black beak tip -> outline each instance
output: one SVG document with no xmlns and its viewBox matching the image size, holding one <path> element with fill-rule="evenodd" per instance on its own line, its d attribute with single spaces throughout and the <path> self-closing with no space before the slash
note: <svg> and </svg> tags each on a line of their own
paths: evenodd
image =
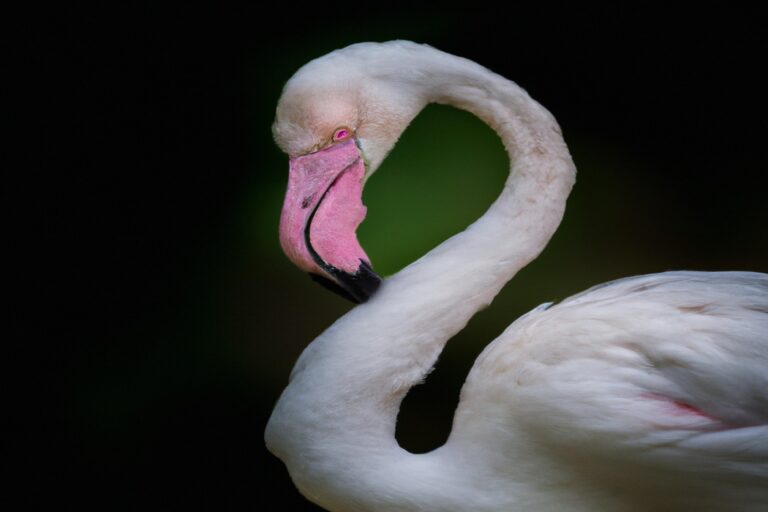
<svg viewBox="0 0 768 512">
<path fill-rule="evenodd" d="M 360 265 L 357 271 L 353 274 L 341 271 L 332 267 L 328 269 L 336 281 L 316 274 L 310 273 L 310 278 L 317 282 L 326 288 L 355 303 L 363 303 L 368 301 L 375 293 L 378 289 L 382 281 L 381 277 L 373 271 L 369 263 L 360 259 Z"/>
</svg>

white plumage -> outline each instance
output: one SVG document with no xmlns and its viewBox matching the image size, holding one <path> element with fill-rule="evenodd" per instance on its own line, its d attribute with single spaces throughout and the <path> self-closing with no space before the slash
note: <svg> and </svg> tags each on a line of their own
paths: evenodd
<svg viewBox="0 0 768 512">
<path fill-rule="evenodd" d="M 352 128 L 366 164 L 366 178 L 374 172 L 410 121 L 429 102 L 447 103 L 477 114 L 500 134 L 514 164 L 503 192 L 483 218 L 383 283 L 375 297 L 352 310 L 310 344 L 300 358 L 266 428 L 266 443 L 286 464 L 297 487 L 309 499 L 333 511 L 563 511 L 618 511 L 675 510 L 749 511 L 768 510 L 768 275 L 748 272 L 674 272 L 629 278 L 598 286 L 553 306 L 544 305 L 519 318 L 480 355 L 466 380 L 447 444 L 427 454 L 413 455 L 398 447 L 394 434 L 399 404 L 409 389 L 427 375 L 446 342 L 523 267 L 540 253 L 559 223 L 576 173 L 554 117 L 513 83 L 472 62 L 425 46 L 402 41 L 353 45 L 306 64 L 288 83 L 279 104 L 274 134 L 279 145 L 292 157 L 316 152 L 331 144 L 328 134 L 340 126 Z"/>
</svg>

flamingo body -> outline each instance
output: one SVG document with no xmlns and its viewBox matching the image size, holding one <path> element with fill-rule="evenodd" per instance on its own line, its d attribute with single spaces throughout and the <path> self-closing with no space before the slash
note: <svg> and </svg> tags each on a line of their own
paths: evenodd
<svg viewBox="0 0 768 512">
<path fill-rule="evenodd" d="M 288 82 L 281 98 L 274 129 L 277 142 L 291 157 L 289 184 L 281 225 L 281 242 L 290 258 L 360 304 L 313 341 L 300 357 L 266 427 L 267 446 L 284 461 L 297 487 L 307 498 L 331 510 L 344 511 L 561 511 L 758 511 L 768 505 L 768 275 L 748 272 L 670 272 L 624 279 L 601 285 L 554 305 L 544 305 L 519 318 L 480 355 L 466 380 L 447 444 L 427 454 L 413 455 L 399 447 L 394 436 L 398 407 L 409 388 L 426 378 L 448 338 L 463 328 L 475 312 L 489 304 L 500 288 L 543 249 L 560 221 L 576 172 L 554 117 L 515 84 L 471 62 L 425 46 L 399 41 L 354 45 L 309 63 Z M 353 235 L 365 212 L 359 199 L 364 181 L 371 176 L 412 118 L 429 102 L 447 103 L 477 114 L 499 133 L 513 163 L 504 191 L 482 218 L 381 284 Z"/>
</svg>

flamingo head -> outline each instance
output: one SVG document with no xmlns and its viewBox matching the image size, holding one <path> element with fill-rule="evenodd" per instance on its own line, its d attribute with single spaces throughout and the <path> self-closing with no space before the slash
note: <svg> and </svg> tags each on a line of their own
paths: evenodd
<svg viewBox="0 0 768 512">
<path fill-rule="evenodd" d="M 367 214 L 362 199 L 363 186 L 420 108 L 402 89 L 379 75 L 374 77 L 366 67 L 371 63 L 358 58 L 356 53 L 348 49 L 336 52 L 311 62 L 299 70 L 286 85 L 278 105 L 273 131 L 277 143 L 289 156 L 289 172 L 287 189 L 280 220 L 280 242 L 285 253 L 297 266 L 323 285 L 358 303 L 367 301 L 378 289 L 382 279 L 373 271 L 369 258 L 357 240 L 356 229 Z"/>
</svg>

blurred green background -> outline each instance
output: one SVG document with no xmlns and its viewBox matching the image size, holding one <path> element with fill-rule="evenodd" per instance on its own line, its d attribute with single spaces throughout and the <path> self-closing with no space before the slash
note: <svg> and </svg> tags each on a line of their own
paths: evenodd
<svg viewBox="0 0 768 512">
<path fill-rule="evenodd" d="M 461 384 L 477 353 L 516 317 L 543 302 L 559 300 L 595 284 L 624 276 L 674 269 L 768 271 L 764 77 L 758 76 L 766 50 L 764 28 L 749 10 L 698 14 L 679 19 L 655 12 L 571 10 L 567 12 L 517 7 L 501 12 L 442 12 L 416 7 L 369 12 L 350 6 L 304 9 L 291 4 L 270 15 L 255 5 L 215 9 L 191 8 L 141 13 L 141 29 L 103 22 L 94 38 L 80 37 L 90 50 L 115 29 L 114 46 L 82 61 L 62 79 L 62 88 L 83 89 L 105 121 L 82 132 L 99 135 L 83 149 L 69 149 L 73 171 L 53 182 L 54 193 L 41 199 L 41 212 L 53 213 L 44 243 L 57 249 L 55 269 L 42 287 L 62 292 L 55 305 L 63 320 L 29 328 L 58 341 L 49 365 L 62 375 L 47 392 L 57 403 L 53 410 L 28 410 L 53 461 L 47 470 L 62 486 L 61 492 L 81 501 L 104 491 L 103 504 L 145 509 L 147 503 L 168 509 L 267 509 L 273 499 L 285 510 L 317 510 L 295 491 L 282 464 L 263 448 L 263 427 L 297 357 L 306 345 L 352 305 L 313 283 L 281 254 L 276 228 L 287 175 L 287 160 L 272 143 L 270 128 L 282 85 L 304 62 L 354 42 L 410 38 L 474 60 L 522 85 L 558 117 L 580 173 L 563 222 L 547 249 L 450 343 L 427 383 L 408 394 L 398 423 L 398 440 L 417 453 L 437 447 L 446 438 Z M 389 276 L 480 216 L 501 190 L 508 164 L 497 135 L 472 115 L 444 106 L 430 106 L 416 119 L 364 191 L 369 214 L 358 234 L 378 273 Z"/>
</svg>

